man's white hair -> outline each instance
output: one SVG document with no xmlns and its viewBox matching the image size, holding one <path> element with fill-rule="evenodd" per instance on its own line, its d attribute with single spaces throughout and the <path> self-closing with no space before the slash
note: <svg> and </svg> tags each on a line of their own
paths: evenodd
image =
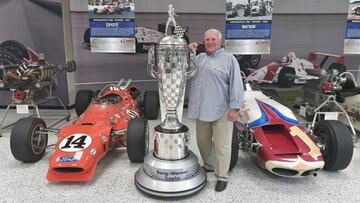
<svg viewBox="0 0 360 203">
<path fill-rule="evenodd" d="M 209 29 L 205 32 L 205 36 L 208 32 L 216 32 L 218 35 L 221 41 L 222 39 L 222 35 L 220 31 L 216 29 Z"/>
</svg>

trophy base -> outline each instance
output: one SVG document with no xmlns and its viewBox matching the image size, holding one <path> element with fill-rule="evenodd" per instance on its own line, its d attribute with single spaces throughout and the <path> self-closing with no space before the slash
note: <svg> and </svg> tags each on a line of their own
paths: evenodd
<svg viewBox="0 0 360 203">
<path fill-rule="evenodd" d="M 160 159 L 154 156 L 154 151 L 151 151 L 144 160 L 144 165 L 139 168 L 135 174 L 135 184 L 138 189 L 149 195 L 157 197 L 169 197 L 171 198 L 187 196 L 191 195 L 201 190 L 206 185 L 207 179 L 206 172 L 200 166 L 197 161 L 197 157 L 189 150 L 188 156 L 183 159 L 174 161 Z"/>
</svg>

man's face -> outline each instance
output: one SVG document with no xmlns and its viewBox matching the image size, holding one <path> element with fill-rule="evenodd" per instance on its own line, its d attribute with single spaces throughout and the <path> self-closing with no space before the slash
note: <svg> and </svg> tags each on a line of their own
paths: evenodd
<svg viewBox="0 0 360 203">
<path fill-rule="evenodd" d="M 204 42 L 206 51 L 208 54 L 212 54 L 213 53 L 217 50 L 221 48 L 221 41 L 218 33 L 214 31 L 209 31 L 205 33 L 204 38 Z"/>
</svg>

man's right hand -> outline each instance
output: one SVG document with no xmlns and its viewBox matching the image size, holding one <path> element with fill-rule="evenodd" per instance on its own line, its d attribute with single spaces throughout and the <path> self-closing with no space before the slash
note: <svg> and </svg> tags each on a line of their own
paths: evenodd
<svg viewBox="0 0 360 203">
<path fill-rule="evenodd" d="M 199 45 L 195 42 L 191 43 L 188 45 L 188 46 L 190 50 L 195 51 L 196 51 L 196 50 L 198 46 Z"/>
</svg>

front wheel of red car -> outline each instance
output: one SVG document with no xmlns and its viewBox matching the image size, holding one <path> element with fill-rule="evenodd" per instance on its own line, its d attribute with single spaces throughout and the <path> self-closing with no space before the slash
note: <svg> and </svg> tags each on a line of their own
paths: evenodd
<svg viewBox="0 0 360 203">
<path fill-rule="evenodd" d="M 23 118 L 17 121 L 11 133 L 10 138 L 10 144 L 11 152 L 16 159 L 23 162 L 35 162 L 41 159 L 45 152 L 47 146 L 48 136 L 45 131 L 41 131 L 46 128 L 45 122 L 39 118 L 35 118 L 30 117 L 26 118 Z"/>
<path fill-rule="evenodd" d="M 234 123 L 232 138 L 232 139 L 231 156 L 229 170 L 232 170 L 235 166 L 238 160 L 239 150 L 239 140 L 238 131 Z"/>
<path fill-rule="evenodd" d="M 320 122 L 316 125 L 314 133 L 317 143 L 320 148 L 323 157 L 325 162 L 324 170 L 333 171 L 342 170 L 346 168 L 350 164 L 353 154 L 353 147 L 352 134 L 348 127 L 344 124 L 339 121 L 333 120 L 325 120 Z"/>
<path fill-rule="evenodd" d="M 128 125 L 127 136 L 127 153 L 130 161 L 133 162 L 143 162 L 145 156 L 148 152 L 149 147 L 149 136 L 148 123 L 146 119 L 142 118 L 135 118 L 131 120 L 130 120 Z"/>
</svg>

